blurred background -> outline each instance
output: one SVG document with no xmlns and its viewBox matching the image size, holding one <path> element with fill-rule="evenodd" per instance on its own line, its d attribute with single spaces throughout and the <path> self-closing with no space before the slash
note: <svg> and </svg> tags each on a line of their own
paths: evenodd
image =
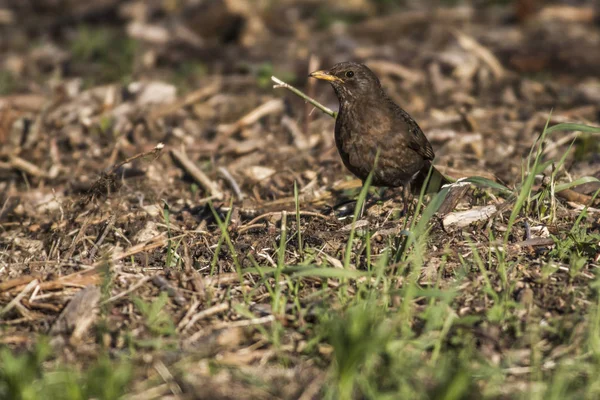
<svg viewBox="0 0 600 400">
<path fill-rule="evenodd" d="M 7 0 L 0 3 L 0 155 L 0 178 L 22 180 L 7 161 L 11 151 L 37 165 L 57 183 L 72 183 L 107 166 L 107 162 L 151 148 L 159 141 L 175 146 L 184 145 L 195 161 L 204 160 L 209 171 L 219 165 L 230 165 L 233 176 L 241 179 L 247 166 L 266 165 L 274 169 L 284 163 L 293 170 L 325 165 L 323 184 L 329 184 L 343 173 L 332 142 L 333 121 L 308 107 L 292 94 L 272 88 L 271 75 L 297 86 L 336 110 L 337 103 L 329 86 L 307 81 L 307 72 L 349 59 L 366 63 L 377 73 L 389 94 L 417 119 L 432 142 L 441 168 L 460 177 L 477 171 L 511 184 L 520 174 L 521 158 L 526 154 L 552 108 L 555 122 L 570 121 L 598 124 L 600 97 L 600 21 L 597 1 L 499 0 L 495 1 L 325 0 L 149 0 L 145 1 Z M 582 161 L 596 161 L 598 149 L 593 140 L 580 137 L 575 156 Z M 283 99 L 267 105 L 250 124 L 240 119 L 272 99 Z M 289 193 L 292 177 L 279 183 L 278 190 Z M 270 189 L 263 193 L 272 198 L 276 197 Z M 298 155 L 297 148 L 310 151 Z"/>
</svg>

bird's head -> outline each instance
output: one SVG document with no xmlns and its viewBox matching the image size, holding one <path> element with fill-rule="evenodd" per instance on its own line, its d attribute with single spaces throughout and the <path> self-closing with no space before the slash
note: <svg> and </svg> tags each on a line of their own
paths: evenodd
<svg viewBox="0 0 600 400">
<path fill-rule="evenodd" d="M 328 70 L 321 70 L 313 72 L 308 76 L 318 79 L 330 82 L 333 87 L 340 102 L 348 101 L 353 98 L 357 99 L 368 95 L 372 93 L 381 91 L 381 84 L 377 77 L 366 65 L 353 62 L 343 62 L 335 65 Z"/>
</svg>

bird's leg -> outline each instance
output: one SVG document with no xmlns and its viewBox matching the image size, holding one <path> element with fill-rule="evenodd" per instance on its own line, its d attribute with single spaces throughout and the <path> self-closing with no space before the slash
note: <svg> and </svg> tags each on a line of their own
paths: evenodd
<svg viewBox="0 0 600 400">
<path fill-rule="evenodd" d="M 387 187 L 383 187 L 378 190 L 378 194 L 379 198 L 378 201 L 384 201 L 385 199 L 386 193 L 388 189 Z"/>
</svg>

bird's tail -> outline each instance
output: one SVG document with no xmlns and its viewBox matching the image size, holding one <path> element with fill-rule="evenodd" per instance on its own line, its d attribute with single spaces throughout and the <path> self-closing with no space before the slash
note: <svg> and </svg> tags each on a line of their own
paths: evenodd
<svg viewBox="0 0 600 400">
<path fill-rule="evenodd" d="M 431 194 L 439 192 L 443 185 L 453 182 L 445 176 L 440 172 L 431 164 L 422 169 L 417 175 L 411 184 L 411 187 L 414 194 L 419 194 L 425 182 L 427 185 L 425 192 L 425 194 Z M 429 172 L 431 169 L 431 173 Z"/>
</svg>

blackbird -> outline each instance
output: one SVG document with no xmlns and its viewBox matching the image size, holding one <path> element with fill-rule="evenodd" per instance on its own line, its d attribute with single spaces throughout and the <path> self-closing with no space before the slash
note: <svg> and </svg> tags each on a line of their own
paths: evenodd
<svg viewBox="0 0 600 400">
<path fill-rule="evenodd" d="M 384 91 L 378 78 L 366 65 L 352 62 L 344 62 L 334 65 L 331 69 L 312 72 L 309 76 L 330 82 L 339 101 L 339 109 L 335 124 L 335 142 L 344 165 L 356 176 L 364 182 L 375 165 L 372 180 L 372 186 L 403 187 L 405 213 L 407 210 L 409 193 L 419 193 L 431 169 L 431 173 L 425 193 L 434 193 L 440 190 L 441 186 L 450 182 L 432 164 L 434 153 L 431 145 L 418 125 L 408 113 L 392 101 Z M 379 150 L 379 155 L 376 163 L 376 157 Z"/>
</svg>

